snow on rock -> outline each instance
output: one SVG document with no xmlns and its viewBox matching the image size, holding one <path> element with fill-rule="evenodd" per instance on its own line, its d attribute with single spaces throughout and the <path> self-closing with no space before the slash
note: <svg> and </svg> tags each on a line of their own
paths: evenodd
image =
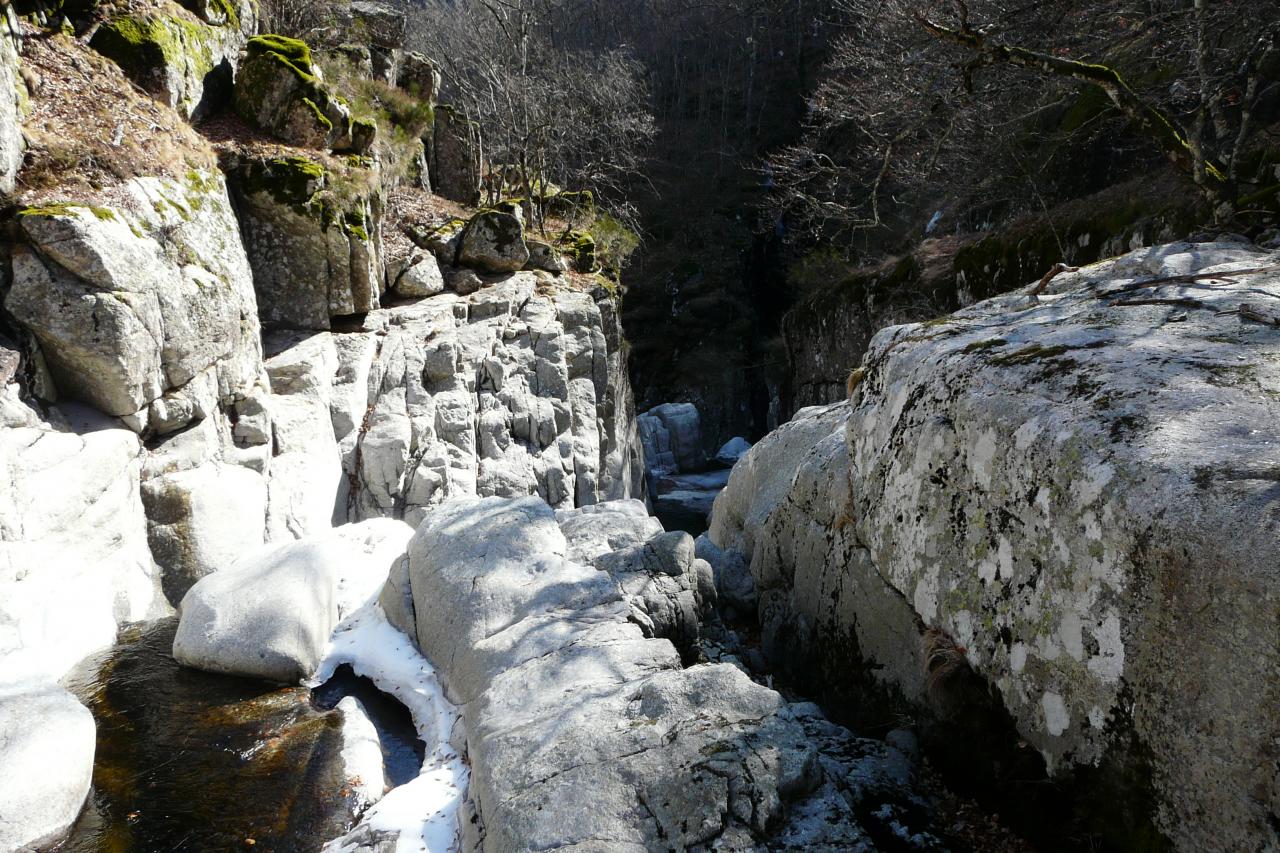
<svg viewBox="0 0 1280 853">
<path fill-rule="evenodd" d="M 386 793 L 361 819 L 350 833 L 325 845 L 325 853 L 354 853 L 358 851 L 392 851 L 399 853 L 450 853 L 460 848 L 458 814 L 468 782 L 468 770 L 455 744 L 462 743 L 460 718 L 454 706 L 444 697 L 433 667 L 419 652 L 410 639 L 390 624 L 375 598 L 386 573 L 385 560 L 377 559 L 362 567 L 355 565 L 338 581 L 344 606 L 351 608 L 336 629 L 310 684 L 324 683 L 344 664 L 407 706 L 426 752 L 419 777 Z M 397 525 L 403 531 L 385 543 L 387 553 L 398 543 L 401 562 L 411 529 L 401 523 L 384 520 L 381 525 Z"/>
<path fill-rule="evenodd" d="M 384 761 L 378 732 L 362 703 L 355 696 L 346 696 L 339 701 L 336 707 L 342 715 L 342 733 L 343 747 L 341 753 L 348 781 L 360 804 L 358 810 L 377 802 L 383 796 L 386 783 Z"/>
<path fill-rule="evenodd" d="M 50 685 L 31 692 L 0 693 L 0 851 L 37 850 L 58 839 L 74 823 L 89 793 L 95 751 L 96 729 L 92 714 L 64 689 Z"/>
<path fill-rule="evenodd" d="M 408 573 L 421 648 L 436 664 L 447 696 L 460 704 L 471 774 L 463 831 L 463 848 L 496 851 L 602 846 L 612 850 L 687 849 L 702 845 L 744 850 L 771 841 L 799 848 L 854 849 L 872 842 L 854 812 L 915 822 L 926 810 L 902 810 L 910 767 L 897 751 L 876 742 L 859 741 L 822 718 L 813 705 L 792 705 L 727 663 L 683 668 L 671 640 L 652 630 L 663 623 L 634 590 L 633 582 L 700 578 L 709 582 L 709 567 L 698 565 L 688 536 L 655 532 L 648 540 L 608 552 L 602 507 L 556 514 L 537 498 L 491 498 L 449 502 L 429 513 L 409 545 Z M 631 536 L 640 531 L 633 508 L 623 505 L 616 513 Z M 914 825 L 918 848 L 929 849 L 930 837 Z M 596 569 L 576 561 L 594 553 Z M 689 604 L 703 607 L 701 586 Z M 648 616 L 649 636 L 636 616 Z"/>
<path fill-rule="evenodd" d="M 293 683 L 314 673 L 336 624 L 349 612 L 375 598 L 394 561 L 401 555 L 411 530 L 403 523 L 382 519 L 339 528 L 326 535 L 270 547 L 243 558 L 232 567 L 201 579 L 188 593 L 181 603 L 179 627 L 174 641 L 174 657 L 184 665 L 215 672 Z"/>
<path fill-rule="evenodd" d="M 1140 251 L 1055 278 L 1047 296 L 998 296 L 938 322 L 888 328 L 876 336 L 864 361 L 865 375 L 851 402 L 806 412 L 755 447 L 737 466 L 715 509 L 710 540 L 750 562 L 768 651 L 817 664 L 832 679 L 853 652 L 910 697 L 921 694 L 919 624 L 940 629 L 964 647 L 969 664 L 996 690 L 1024 739 L 1039 750 L 1055 773 L 1113 758 L 1149 756 L 1156 825 L 1181 849 L 1254 849 L 1276 844 L 1274 815 L 1280 795 L 1274 771 L 1258 761 L 1280 737 L 1280 703 L 1273 692 L 1280 665 L 1280 539 L 1268 522 L 1280 456 L 1280 337 L 1274 327 L 1240 316 L 1242 302 L 1263 314 L 1280 312 L 1280 276 L 1269 272 L 1215 278 L 1209 274 L 1273 267 L 1280 257 L 1237 243 L 1168 245 Z M 1149 279 L 1191 274 L 1198 279 L 1143 285 Z"/>
</svg>

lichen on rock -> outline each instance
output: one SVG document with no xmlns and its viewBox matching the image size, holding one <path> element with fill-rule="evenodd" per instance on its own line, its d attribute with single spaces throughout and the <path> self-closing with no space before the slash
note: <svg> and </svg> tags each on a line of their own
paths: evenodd
<svg viewBox="0 0 1280 853">
<path fill-rule="evenodd" d="M 460 236 L 457 260 L 458 264 L 493 273 L 514 272 L 523 268 L 530 259 L 530 252 L 524 240 L 524 227 L 519 217 L 512 213 L 496 210 L 483 210 L 474 215 Z"/>
<path fill-rule="evenodd" d="M 1086 772 L 1115 803 L 1093 803 L 1099 815 L 1128 811 L 1125 820 L 1100 829 L 1122 846 L 1163 833 L 1178 849 L 1257 848 L 1275 835 L 1267 811 L 1280 795 L 1274 776 L 1253 761 L 1280 732 L 1274 674 L 1280 666 L 1275 638 L 1280 618 L 1280 543 L 1255 515 L 1274 478 L 1277 375 L 1275 328 L 1240 320 L 1241 301 L 1280 305 L 1274 257 L 1243 243 L 1175 244 L 1144 250 L 1058 277 L 1044 296 L 999 296 L 936 322 L 888 328 L 874 338 L 850 402 L 802 413 L 739 462 L 714 512 L 711 540 L 749 561 L 759 592 L 761 621 L 783 655 L 841 658 L 825 638 L 846 631 L 864 662 L 908 697 L 922 696 L 919 631 L 927 627 L 946 637 L 1001 701 L 1024 741 L 1039 750 L 1051 773 L 1067 779 Z M 1211 287 L 1192 281 L 1141 282 L 1212 271 L 1223 274 Z M 1245 700 L 1240 686 L 1258 684 L 1264 695 Z M 1154 299 L 1124 302 L 1131 291 Z"/>
</svg>

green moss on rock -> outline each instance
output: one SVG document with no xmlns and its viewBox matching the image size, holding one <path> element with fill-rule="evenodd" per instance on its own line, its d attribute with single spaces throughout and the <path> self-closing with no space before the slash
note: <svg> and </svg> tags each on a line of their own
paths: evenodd
<svg viewBox="0 0 1280 853">
<path fill-rule="evenodd" d="M 116 211 L 110 208 L 73 203 L 57 203 L 55 204 L 23 208 L 18 212 L 17 217 L 44 217 L 75 216 L 78 210 L 87 210 L 101 221 L 114 221 L 118 215 Z"/>
<path fill-rule="evenodd" d="M 265 34 L 250 39 L 246 47 L 247 57 L 251 59 L 262 56 L 273 56 L 290 67 L 301 78 L 309 82 L 315 82 L 314 66 L 310 48 L 304 41 L 276 34 Z"/>
<path fill-rule="evenodd" d="M 240 173 L 240 190 L 246 194 L 268 193 L 276 201 L 294 208 L 296 212 L 304 213 L 316 194 L 325 186 L 327 174 L 323 166 L 309 159 L 293 156 L 252 163 Z"/>
<path fill-rule="evenodd" d="M 189 62 L 195 76 L 202 77 L 214 68 L 213 43 L 215 38 L 211 29 L 204 25 L 165 15 L 125 15 L 108 21 L 98 28 L 90 43 L 95 50 L 113 60 L 129 76 L 145 88 L 150 88 L 165 68 L 185 69 Z"/>
</svg>

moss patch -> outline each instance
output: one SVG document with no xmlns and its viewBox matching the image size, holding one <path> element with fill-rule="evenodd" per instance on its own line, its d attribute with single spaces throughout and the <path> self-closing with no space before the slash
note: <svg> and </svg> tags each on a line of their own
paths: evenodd
<svg viewBox="0 0 1280 853">
<path fill-rule="evenodd" d="M 160 70 L 167 68 L 185 69 L 188 64 L 196 77 L 203 77 L 214 68 L 213 43 L 216 38 L 210 27 L 167 15 L 127 15 L 112 19 L 98 28 L 90 43 L 91 47 L 114 61 L 133 79 L 145 88 L 154 89 Z"/>
</svg>

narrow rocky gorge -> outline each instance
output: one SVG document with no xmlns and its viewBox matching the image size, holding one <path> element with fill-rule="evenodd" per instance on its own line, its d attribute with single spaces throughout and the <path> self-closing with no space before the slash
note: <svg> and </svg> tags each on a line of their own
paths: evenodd
<svg viewBox="0 0 1280 853">
<path fill-rule="evenodd" d="M 440 62 L 407 49 L 403 11 L 363 0 L 345 4 L 338 47 L 259 32 L 251 2 L 0 3 L 0 305 L 0 852 L 246 848 L 357 853 L 550 850 L 675 851 L 1069 849 L 1083 838 L 1103 849 L 1270 850 L 1280 845 L 1280 560 L 1274 526 L 1280 254 L 1237 239 L 1142 248 L 928 322 L 882 328 L 843 388 L 814 380 L 811 406 L 755 444 L 702 432 L 693 403 L 636 411 L 620 307 L 625 292 L 575 194 L 541 190 L 554 227 L 535 221 L 531 198 L 476 207 L 488 186 L 479 127 L 440 99 Z M 389 773 L 374 716 L 356 696 L 318 700 L 358 677 L 407 720 L 411 768 Z M 1061 801 L 1059 811 L 1027 811 L 999 787 L 1012 776 Z M 192 775 L 216 773 L 205 802 Z M 152 736 L 177 754 L 137 749 Z"/>
</svg>

